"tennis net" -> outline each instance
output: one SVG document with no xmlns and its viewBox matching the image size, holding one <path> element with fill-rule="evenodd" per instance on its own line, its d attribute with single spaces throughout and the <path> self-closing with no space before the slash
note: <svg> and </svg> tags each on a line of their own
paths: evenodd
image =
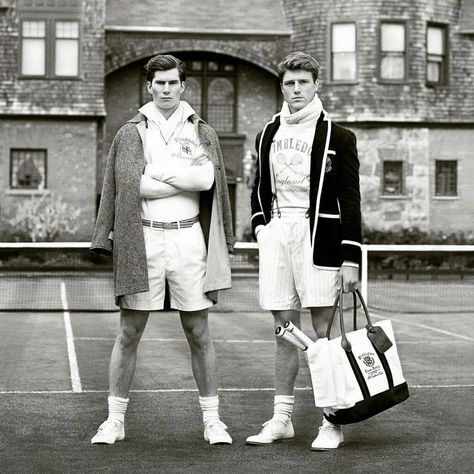
<svg viewBox="0 0 474 474">
<path fill-rule="evenodd" d="M 119 310 L 115 304 L 112 271 L 112 259 L 90 251 L 88 242 L 69 242 L 55 243 L 0 243 L 0 311 L 39 312 L 69 311 L 74 312 L 108 312 Z M 221 292 L 218 305 L 213 307 L 211 311 L 261 311 L 258 302 L 258 250 L 255 244 L 239 243 L 231 257 L 233 284 L 232 289 Z"/>
<path fill-rule="evenodd" d="M 0 243 L 0 311 L 45 312 L 54 311 L 91 312 L 117 311 L 113 295 L 112 258 L 98 255 L 90 251 L 88 242 L 65 243 Z M 472 295 L 474 288 L 474 246 L 382 245 L 363 245 L 362 291 L 370 307 L 382 311 L 406 313 L 453 313 L 474 311 L 474 302 Z M 231 257 L 232 277 L 232 289 L 221 292 L 218 303 L 210 311 L 227 312 L 250 312 L 261 311 L 258 301 L 258 249 L 255 243 L 238 242 Z"/>
</svg>

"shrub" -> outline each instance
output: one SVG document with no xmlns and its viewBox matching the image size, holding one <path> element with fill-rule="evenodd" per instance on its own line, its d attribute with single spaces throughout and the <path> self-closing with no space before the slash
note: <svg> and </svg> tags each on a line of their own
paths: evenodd
<svg viewBox="0 0 474 474">
<path fill-rule="evenodd" d="M 456 244 L 474 244 L 474 232 L 465 233 L 461 231 L 457 232 L 446 233 L 441 231 L 434 231 L 426 232 L 415 227 L 401 228 L 400 227 L 389 230 L 381 230 L 364 227 L 363 232 L 363 242 L 369 244 Z"/>
<path fill-rule="evenodd" d="M 6 226 L 6 235 L 14 236 L 14 240 L 30 241 L 34 242 L 43 241 L 52 241 L 65 234 L 72 234 L 78 230 L 78 218 L 81 211 L 73 206 L 65 202 L 61 197 L 57 196 L 52 193 L 48 193 L 40 196 L 32 196 L 21 200 L 14 211 L 12 216 L 4 219 Z"/>
</svg>

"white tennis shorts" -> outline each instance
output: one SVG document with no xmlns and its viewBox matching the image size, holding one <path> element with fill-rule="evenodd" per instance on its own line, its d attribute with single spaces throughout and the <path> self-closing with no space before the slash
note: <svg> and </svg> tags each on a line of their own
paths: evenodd
<svg viewBox="0 0 474 474">
<path fill-rule="evenodd" d="M 207 252 L 201 227 L 198 221 L 189 228 L 173 229 L 160 229 L 143 226 L 147 259 L 149 283 L 149 291 L 124 296 L 120 298 L 120 307 L 129 309 L 149 311 L 163 310 L 165 294 L 165 282 L 168 281 L 171 308 L 183 311 L 197 311 L 211 307 L 214 303 L 204 294 L 204 282 L 206 271 Z"/>
<path fill-rule="evenodd" d="M 290 217 L 275 217 L 258 232 L 257 238 L 259 250 L 259 294 L 261 308 L 267 310 L 299 310 L 303 308 L 332 306 L 337 293 L 337 274 L 339 269 L 322 269 L 314 267 L 311 246 L 309 219 L 303 215 Z"/>
</svg>

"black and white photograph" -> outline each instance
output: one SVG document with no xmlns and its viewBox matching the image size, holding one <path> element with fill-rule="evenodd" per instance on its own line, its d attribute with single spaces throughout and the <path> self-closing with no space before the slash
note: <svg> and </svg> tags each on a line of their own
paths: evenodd
<svg viewBox="0 0 474 474">
<path fill-rule="evenodd" d="M 7 474 L 172 473 L 192 474 L 383 473 L 452 474 L 473 472 L 474 443 L 474 0 L 55 0 L 0 0 L 0 472 Z"/>
</svg>

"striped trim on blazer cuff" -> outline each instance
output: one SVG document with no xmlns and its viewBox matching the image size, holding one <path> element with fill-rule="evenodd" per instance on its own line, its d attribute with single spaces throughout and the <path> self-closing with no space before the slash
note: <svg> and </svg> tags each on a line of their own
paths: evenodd
<svg viewBox="0 0 474 474">
<path fill-rule="evenodd" d="M 358 248 L 362 248 L 362 244 L 356 241 L 348 240 L 342 240 L 341 244 L 354 245 L 360 247 Z"/>
<path fill-rule="evenodd" d="M 252 232 L 253 237 L 256 239 L 256 237 L 255 230 L 257 226 L 266 224 L 265 219 L 263 212 L 258 212 L 254 214 L 253 214 L 251 218 Z"/>
<path fill-rule="evenodd" d="M 342 257 L 343 261 L 348 261 L 353 262 L 359 264 L 361 263 L 361 244 L 358 242 L 350 240 L 344 240 L 341 242 L 342 252 Z"/>
</svg>

